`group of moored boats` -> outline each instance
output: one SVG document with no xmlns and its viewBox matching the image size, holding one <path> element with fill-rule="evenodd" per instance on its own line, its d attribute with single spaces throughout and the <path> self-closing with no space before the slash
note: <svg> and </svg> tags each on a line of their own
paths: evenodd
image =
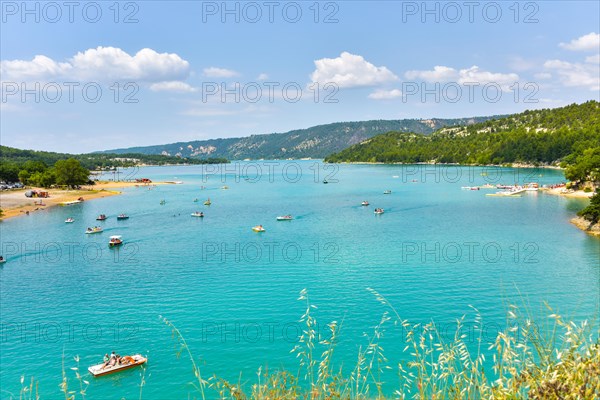
<svg viewBox="0 0 600 400">
<path fill-rule="evenodd" d="M 533 191 L 539 191 L 539 184 L 534 182 L 523 185 L 504 185 L 500 184 L 496 185 L 487 184 L 480 186 L 464 186 L 460 188 L 463 190 L 468 190 L 477 191 L 483 189 L 496 189 L 499 190 L 495 193 L 489 193 L 485 196 L 506 197 L 521 197 L 522 192 Z"/>
</svg>

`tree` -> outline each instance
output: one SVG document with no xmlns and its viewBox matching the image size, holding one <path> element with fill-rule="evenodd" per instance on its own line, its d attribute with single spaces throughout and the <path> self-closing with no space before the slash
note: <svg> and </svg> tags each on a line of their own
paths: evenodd
<svg viewBox="0 0 600 400">
<path fill-rule="evenodd" d="M 593 197 L 592 197 L 589 205 L 578 213 L 578 215 L 589 221 L 593 224 L 600 222 L 600 191 L 599 189 Z"/>
<path fill-rule="evenodd" d="M 17 182 L 19 178 L 18 175 L 19 171 L 19 167 L 16 163 L 0 161 L 0 180 L 8 182 Z"/>
<path fill-rule="evenodd" d="M 19 171 L 18 176 L 19 180 L 24 184 L 27 184 L 31 174 L 28 170 L 22 169 L 24 170 Z"/>
<path fill-rule="evenodd" d="M 600 147 L 585 149 L 582 154 L 576 158 L 574 163 L 566 168 L 565 173 L 565 177 L 570 180 L 576 182 L 583 182 L 587 180 L 594 182 L 600 181 Z"/>
<path fill-rule="evenodd" d="M 68 158 L 70 159 L 57 161 L 54 166 L 54 172 L 56 179 L 56 183 L 59 185 L 65 185 L 72 187 L 87 183 L 89 179 L 89 170 L 81 166 L 80 162 L 73 158 Z"/>
<path fill-rule="evenodd" d="M 48 169 L 43 172 L 36 172 L 31 175 L 28 179 L 28 184 L 32 186 L 43 187 L 49 187 L 56 183 L 56 178 L 54 173 L 54 169 Z"/>
</svg>

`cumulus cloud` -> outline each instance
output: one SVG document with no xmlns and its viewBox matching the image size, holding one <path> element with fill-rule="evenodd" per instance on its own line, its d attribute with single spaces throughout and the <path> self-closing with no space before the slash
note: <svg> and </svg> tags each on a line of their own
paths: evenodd
<svg viewBox="0 0 600 400">
<path fill-rule="evenodd" d="M 312 82 L 319 82 L 323 84 L 331 82 L 336 84 L 341 88 L 346 88 L 366 86 L 374 86 L 385 83 L 395 81 L 399 78 L 384 66 L 378 67 L 367 61 L 361 55 L 354 55 L 344 51 L 338 58 L 325 58 L 313 61 L 316 68 L 310 77 Z"/>
<path fill-rule="evenodd" d="M 493 83 L 497 84 L 503 88 L 503 90 L 508 90 L 508 87 L 519 79 L 518 75 L 514 73 L 497 73 L 483 70 L 479 67 L 475 65 L 473 67 L 457 70 L 455 68 L 444 66 L 435 66 L 433 70 L 412 70 L 405 73 L 406 79 L 417 79 L 433 83 L 455 82 L 459 84 L 476 83 L 483 85 L 489 83 Z"/>
<path fill-rule="evenodd" d="M 410 70 L 405 73 L 405 77 L 408 79 L 418 79 L 423 80 L 429 82 L 446 82 L 458 79 L 458 73 L 456 69 L 450 67 L 442 66 L 434 66 L 434 70 Z"/>
<path fill-rule="evenodd" d="M 458 83 L 462 84 L 472 82 L 476 82 L 481 84 L 492 83 L 496 83 L 502 86 L 510 85 L 519 80 L 519 75 L 512 73 L 495 73 L 482 70 L 477 66 L 473 66 L 467 69 L 461 69 L 459 72 L 460 77 L 459 78 Z"/>
<path fill-rule="evenodd" d="M 586 57 L 586 60 L 585 60 L 587 63 L 600 64 L 600 54 L 595 54 L 597 55 L 591 56 Z"/>
<path fill-rule="evenodd" d="M 559 76 L 562 84 L 568 87 L 586 87 L 592 90 L 596 91 L 600 90 L 600 66 L 590 63 L 586 64 L 582 63 L 573 63 L 561 60 L 553 59 L 555 60 L 549 60 L 544 63 L 545 68 L 554 72 Z"/>
<path fill-rule="evenodd" d="M 151 82 L 172 81 L 185 79 L 189 74 L 190 67 L 188 62 L 176 54 L 164 53 L 159 53 L 152 49 L 146 48 L 139 51 L 133 56 L 119 48 L 99 46 L 76 54 L 65 62 L 58 62 L 44 55 L 36 55 L 31 61 L 21 60 L 7 60 L 0 61 L 0 71 L 4 80 L 37 80 L 68 79 L 102 81 L 117 80 L 131 80 Z"/>
<path fill-rule="evenodd" d="M 204 68 L 203 73 L 206 77 L 217 78 L 229 78 L 239 76 L 239 73 L 233 70 L 231 70 L 223 68 L 214 67 L 210 67 L 208 68 Z"/>
<path fill-rule="evenodd" d="M 375 100 L 387 100 L 396 98 L 402 96 L 402 94 L 401 90 L 397 89 L 393 89 L 391 90 L 377 90 L 369 95 L 368 97 Z"/>
<path fill-rule="evenodd" d="M 150 86 L 150 90 L 158 92 L 160 91 L 173 92 L 195 92 L 198 90 L 187 83 L 180 81 L 165 81 L 161 82 L 155 83 Z"/>
<path fill-rule="evenodd" d="M 0 61 L 0 70 L 3 80 L 31 80 L 38 79 L 41 77 L 55 77 L 65 75 L 72 69 L 72 65 L 69 63 L 59 63 L 46 56 L 40 55 L 36 55 L 31 61 L 19 60 Z"/>
<path fill-rule="evenodd" d="M 600 50 L 600 34 L 592 32 L 572 40 L 568 43 L 560 43 L 559 46 L 565 49 L 573 51 L 596 51 Z"/>
</svg>

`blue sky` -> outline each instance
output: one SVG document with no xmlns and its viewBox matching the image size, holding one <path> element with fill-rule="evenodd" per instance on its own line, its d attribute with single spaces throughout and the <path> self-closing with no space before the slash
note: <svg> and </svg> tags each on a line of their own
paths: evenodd
<svg viewBox="0 0 600 400">
<path fill-rule="evenodd" d="M 511 113 L 534 108 L 554 107 L 599 98 L 600 9 L 597 1 L 420 2 L 404 1 L 281 2 L 277 1 L 237 2 L 168 1 L 94 2 L 41 2 L 1 1 L 1 144 L 10 146 L 55 151 L 84 152 L 114 148 L 287 131 L 331 122 L 381 119 L 463 117 Z"/>
</svg>

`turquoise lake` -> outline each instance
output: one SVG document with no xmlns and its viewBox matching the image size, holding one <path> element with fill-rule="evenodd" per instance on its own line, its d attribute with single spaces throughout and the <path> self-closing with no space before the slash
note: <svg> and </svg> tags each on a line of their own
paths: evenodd
<svg viewBox="0 0 600 400">
<path fill-rule="evenodd" d="M 297 300 L 302 289 L 307 289 L 320 332 L 326 333 L 329 321 L 344 321 L 333 363 L 348 372 L 354 367 L 359 347 L 364 347 L 386 309 L 366 288 L 373 288 L 385 296 L 404 319 L 414 323 L 433 322 L 451 334 L 454 321 L 464 315 L 469 323 L 476 317 L 470 305 L 480 311 L 485 329 L 484 342 L 491 342 L 506 325 L 507 304 L 528 303 L 533 313 L 545 318 L 544 300 L 566 318 L 587 319 L 597 327 L 600 303 L 600 242 L 568 222 L 587 202 L 531 191 L 518 198 L 489 197 L 495 190 L 461 190 L 462 186 L 536 181 L 543 185 L 565 181 L 561 170 L 436 166 L 360 165 L 328 165 L 313 161 L 243 162 L 220 166 L 147 167 L 121 170 L 120 179 L 146 177 L 156 181 L 183 181 L 178 184 L 123 189 L 123 194 L 18 217 L 0 223 L 2 253 L 9 261 L 0 268 L 2 336 L 0 345 L 1 399 L 18 398 L 23 374 L 27 383 L 34 376 L 42 398 L 60 398 L 63 356 L 70 387 L 77 391 L 74 356 L 79 356 L 90 399 L 139 398 L 140 368 L 96 379 L 87 374 L 87 366 L 100 362 L 104 353 L 143 354 L 148 356 L 143 399 L 180 399 L 200 397 L 191 384 L 195 377 L 187 354 L 177 357 L 179 346 L 160 316 L 167 318 L 181 331 L 206 378 L 215 375 L 249 386 L 255 382 L 258 368 L 298 370 L 296 355 L 290 353 L 304 327 L 299 321 L 307 304 Z M 384 390 L 391 395 L 398 386 L 394 365 L 407 358 L 401 329 L 389 322 L 382 342 L 392 370 L 384 375 Z M 109 235 L 122 235 L 126 245 L 117 249 L 108 249 Z M 104 233 L 85 235 L 86 227 L 103 225 Z M 276 222 L 277 215 L 293 214 L 294 221 Z M 261 223 L 267 232 L 256 233 L 250 228 Z M 101 212 L 110 217 L 102 223 L 94 220 Z M 196 210 L 206 213 L 203 219 L 189 216 Z M 373 215 L 375 206 L 386 209 L 384 215 Z M 119 213 L 129 214 L 129 220 L 116 221 Z M 64 224 L 66 217 L 74 217 L 75 223 Z M 202 205 L 210 197 L 211 206 Z M 216 395 L 208 389 L 208 399 Z"/>
</svg>

